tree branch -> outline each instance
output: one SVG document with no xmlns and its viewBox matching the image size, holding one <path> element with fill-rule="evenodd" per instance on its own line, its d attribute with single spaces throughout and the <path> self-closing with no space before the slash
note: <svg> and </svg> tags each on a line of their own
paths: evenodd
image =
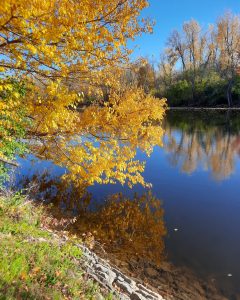
<svg viewBox="0 0 240 300">
<path fill-rule="evenodd" d="M 4 162 L 2 163 L 7 164 L 17 167 L 19 167 L 19 164 L 13 161 L 5 159 L 0 157 L 0 162 Z"/>
</svg>

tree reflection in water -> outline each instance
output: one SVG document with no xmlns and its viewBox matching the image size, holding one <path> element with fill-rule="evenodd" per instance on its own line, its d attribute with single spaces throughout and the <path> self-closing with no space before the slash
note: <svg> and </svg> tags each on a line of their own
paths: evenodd
<svg viewBox="0 0 240 300">
<path fill-rule="evenodd" d="M 86 192 L 84 196 L 81 191 L 77 188 L 66 186 L 60 181 L 50 179 L 49 175 L 45 174 L 41 178 L 34 176 L 31 180 L 31 186 L 37 187 L 31 189 L 31 197 L 35 199 L 47 199 L 52 205 L 46 205 L 46 215 L 48 219 L 45 224 L 56 230 L 63 231 L 84 239 L 88 246 L 93 247 L 97 252 L 102 251 L 101 256 L 105 256 L 131 276 L 136 277 L 141 281 L 149 284 L 158 290 L 167 300 L 180 299 L 184 300 L 191 299 L 200 299 L 227 300 L 223 292 L 218 289 L 215 281 L 203 280 L 199 278 L 188 268 L 176 267 L 170 263 L 164 253 L 164 239 L 167 233 L 164 221 L 164 212 L 160 201 L 149 192 L 142 195 L 135 194 L 132 199 L 124 196 L 120 193 L 109 196 L 102 204 L 95 203 L 90 194 Z M 28 185 L 27 180 L 23 184 Z M 182 298 L 178 298 L 180 294 Z"/>
<path fill-rule="evenodd" d="M 67 229 L 71 233 L 80 236 L 92 237 L 95 241 L 99 241 L 103 246 L 106 251 L 115 255 L 120 259 L 126 261 L 133 258 L 143 257 L 148 260 L 157 265 L 161 264 L 164 254 L 164 238 L 166 234 L 166 230 L 163 218 L 164 212 L 160 200 L 153 196 L 150 191 L 140 195 L 135 194 L 133 198 L 129 198 L 120 193 L 114 194 L 109 196 L 99 204 L 94 201 L 89 193 L 86 191 L 83 197 L 83 191 L 73 186 L 65 186 L 64 182 L 50 179 L 47 173 L 40 178 L 35 175 L 31 180 L 31 186 L 34 181 L 38 191 L 32 189 L 32 197 L 43 198 L 48 200 L 53 205 L 45 207 L 54 220 L 51 224 L 60 229 Z M 23 183 L 26 186 L 28 182 Z"/>
<path fill-rule="evenodd" d="M 96 211 L 89 211 L 79 215 L 75 224 L 74 225 L 74 231 L 79 232 L 83 231 L 92 233 L 96 239 L 100 241 L 108 251 L 117 255 L 119 259 L 128 260 L 132 258 L 142 257 L 155 263 L 156 264 L 160 264 L 163 255 L 164 245 L 163 237 L 166 235 L 166 231 L 163 219 L 163 210 L 161 206 L 161 202 L 150 193 L 147 193 L 140 196 L 136 195 L 132 199 L 125 197 L 121 194 L 110 195 L 103 206 L 102 204 Z"/>
<path fill-rule="evenodd" d="M 47 199 L 52 205 L 47 205 L 46 208 L 48 219 L 46 225 L 54 229 L 62 231 L 67 231 L 72 234 L 84 239 L 88 244 L 103 255 L 122 268 L 126 273 L 148 283 L 157 289 L 167 299 L 177 299 L 180 294 L 182 300 L 192 299 L 200 299 L 225 300 L 230 298 L 224 296 L 225 291 L 219 287 L 217 281 L 212 281 L 212 277 L 206 280 L 202 280 L 187 268 L 177 267 L 170 263 L 164 253 L 164 239 L 166 235 L 166 230 L 164 222 L 164 212 L 159 201 L 150 193 L 142 195 L 135 195 L 132 199 L 125 197 L 121 194 L 110 195 L 102 204 L 97 204 L 88 192 L 82 197 L 82 192 L 77 188 L 66 186 L 61 182 L 57 180 L 53 180 L 46 174 L 40 178 L 36 176 L 30 179 L 32 187 L 34 181 L 36 189 L 31 188 L 31 195 L 32 199 Z"/>
<path fill-rule="evenodd" d="M 166 236 L 166 230 L 164 222 L 164 212 L 160 202 L 150 192 L 143 195 L 135 195 L 132 199 L 120 194 L 114 194 L 99 203 L 80 188 L 58 179 L 52 180 L 48 173 L 39 178 L 34 175 L 28 182 L 36 182 L 37 190 L 32 189 L 32 198 L 47 200 L 54 205 L 46 207 L 52 227 L 68 231 L 83 238 L 93 247 L 100 243 L 106 252 L 106 256 L 112 260 L 116 258 L 115 263 L 128 262 L 125 266 L 134 276 L 148 282 L 157 289 L 161 286 L 163 291 L 169 291 L 168 295 L 172 295 L 172 299 L 178 299 L 179 294 L 184 299 L 229 299 L 233 296 L 237 299 L 237 290 L 224 279 L 215 279 L 211 276 L 203 280 L 190 272 L 188 268 L 177 267 L 170 263 L 164 253 L 164 240 Z M 168 158 L 173 165 L 179 166 L 182 171 L 189 174 L 197 171 L 199 167 L 208 169 L 216 180 L 223 180 L 233 174 L 237 159 L 240 154 L 240 122 L 239 113 L 222 112 L 217 114 L 212 112 L 181 112 L 168 111 L 165 125 L 164 149 L 168 154 Z"/>
<path fill-rule="evenodd" d="M 169 154 L 169 161 L 174 166 L 179 166 L 181 171 L 187 173 L 191 174 L 200 166 L 210 171 L 213 176 L 216 180 L 222 180 L 234 173 L 235 164 L 235 157 L 240 155 L 240 130 L 239 113 L 232 113 L 230 120 L 229 112 L 216 113 L 212 112 L 203 112 L 205 113 L 194 112 L 170 111 L 165 124 L 164 150 Z M 178 118 L 178 114 L 181 114 L 181 119 Z"/>
</svg>

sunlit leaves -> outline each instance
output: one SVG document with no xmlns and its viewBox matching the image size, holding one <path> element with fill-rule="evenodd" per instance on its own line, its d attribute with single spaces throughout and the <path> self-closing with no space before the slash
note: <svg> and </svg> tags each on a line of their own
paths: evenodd
<svg viewBox="0 0 240 300">
<path fill-rule="evenodd" d="M 131 186 L 137 183 L 145 184 L 141 174 L 144 169 L 144 164 L 134 160 L 137 147 L 150 154 L 154 145 L 161 145 L 162 129 L 154 124 L 161 125 L 165 109 L 165 102 L 146 95 L 140 88 L 123 86 L 121 79 L 125 69 L 129 62 L 130 51 L 126 46 L 127 39 L 131 39 L 145 31 L 150 31 L 151 24 L 146 20 L 139 21 L 138 17 L 142 9 L 148 5 L 147 0 L 105 1 L 84 0 L 80 1 L 59 0 L 47 1 L 37 0 L 29 1 L 3 0 L 0 9 L 0 46 L 1 50 L 0 67 L 13 76 L 25 76 L 29 89 L 27 95 L 21 96 L 22 106 L 27 108 L 27 116 L 33 122 L 25 127 L 26 135 L 31 141 L 31 148 L 39 157 L 53 160 L 58 165 L 66 167 L 68 171 L 64 178 L 68 183 L 73 182 L 81 188 L 96 183 L 127 183 Z M 86 98 L 94 98 L 90 105 L 86 105 Z M 13 109 L 6 107 L 11 113 L 11 118 L 15 120 Z M 19 99 L 18 95 L 13 91 L 14 98 Z M 5 109 L 4 114 L 9 114 Z"/>
<path fill-rule="evenodd" d="M 73 181 L 80 186 L 86 186 L 94 184 L 96 182 L 105 184 L 119 182 L 123 184 L 126 182 L 131 186 L 137 183 L 144 184 L 144 180 L 141 174 L 144 169 L 144 163 L 134 160 L 137 147 L 149 154 L 155 145 L 162 146 L 163 128 L 160 126 L 164 116 L 164 102 L 155 99 L 150 96 L 146 96 L 142 90 L 133 90 L 129 89 L 119 95 L 115 93 L 109 96 L 109 101 L 104 107 L 92 106 L 85 108 L 83 112 L 72 112 L 62 106 L 61 113 L 59 116 L 55 116 L 56 110 L 42 106 L 36 116 L 40 120 L 48 120 L 39 124 L 38 129 L 35 133 L 36 139 L 37 137 L 43 146 L 36 145 L 35 149 L 42 156 L 52 160 L 57 164 L 67 167 L 69 172 L 64 177 L 66 180 Z M 51 123 L 54 119 L 57 123 L 55 124 Z M 68 123 L 63 123 L 68 119 Z"/>
<path fill-rule="evenodd" d="M 144 21 L 140 24 L 137 18 L 140 12 L 148 4 L 146 0 L 110 1 L 98 1 L 96 4 L 94 0 L 74 1 L 63 0 L 45 1 L 36 0 L 32 1 L 23 0 L 19 1 L 13 0 L 3 0 L 0 9 L 0 26 L 1 30 L 0 43 L 1 51 L 3 55 L 0 64 L 6 68 L 17 71 L 25 71 L 35 75 L 45 76 L 49 77 L 54 76 L 72 76 L 73 73 L 85 70 L 85 71 L 92 72 L 83 78 L 89 80 L 94 69 L 98 70 L 99 66 L 114 65 L 125 60 L 125 54 L 127 49 L 121 47 L 126 45 L 127 38 L 132 38 L 144 31 L 148 31 L 149 22 Z"/>
</svg>

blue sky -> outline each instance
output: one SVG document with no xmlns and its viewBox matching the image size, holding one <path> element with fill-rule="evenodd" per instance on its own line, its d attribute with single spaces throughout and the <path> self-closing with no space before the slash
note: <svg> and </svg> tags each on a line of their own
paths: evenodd
<svg viewBox="0 0 240 300">
<path fill-rule="evenodd" d="M 144 56 L 148 57 L 152 60 L 158 60 L 160 51 L 164 48 L 167 38 L 173 29 L 180 29 L 184 21 L 187 21 L 193 18 L 197 20 L 202 26 L 207 27 L 209 23 L 214 23 L 218 16 L 222 15 L 225 11 L 230 10 L 235 13 L 240 14 L 240 0 L 168 0 L 149 0 L 150 7 L 143 11 L 142 16 L 156 20 L 156 24 L 154 28 L 154 33 L 150 35 L 144 35 L 138 38 L 134 43 L 130 43 L 131 47 L 137 45 L 139 47 L 134 51 L 133 58 L 140 56 Z"/>
</svg>

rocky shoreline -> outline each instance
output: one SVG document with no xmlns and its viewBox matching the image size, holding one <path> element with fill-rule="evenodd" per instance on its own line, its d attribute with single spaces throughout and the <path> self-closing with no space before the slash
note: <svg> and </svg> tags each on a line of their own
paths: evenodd
<svg viewBox="0 0 240 300">
<path fill-rule="evenodd" d="M 97 282 L 102 287 L 104 292 L 113 294 L 113 299 L 130 300 L 218 300 L 228 300 L 228 298 L 218 290 L 213 281 L 206 282 L 195 276 L 189 269 L 177 268 L 170 263 L 164 261 L 159 267 L 143 260 L 127 262 L 117 260 L 111 253 L 102 253 L 97 249 L 91 250 L 84 244 L 75 243 L 82 251 L 83 255 L 79 263 L 80 268 L 86 273 L 86 278 L 90 278 Z M 54 239 L 58 239 L 60 243 L 65 243 L 69 238 L 68 236 L 57 232 L 51 232 Z M 100 294 L 98 300 L 104 299 Z"/>
<path fill-rule="evenodd" d="M 83 244 L 76 243 L 75 245 L 81 249 L 83 255 L 79 262 L 79 265 L 81 269 L 86 272 L 86 277 L 90 278 L 97 282 L 103 289 L 107 293 L 111 293 L 114 297 L 114 299 L 129 300 L 166 300 L 159 294 L 139 282 L 132 279 L 121 271 L 120 269 L 116 267 L 111 265 L 107 260 L 102 258 L 87 247 Z M 63 235 L 58 232 L 54 232 L 51 230 L 47 230 L 52 236 L 53 240 L 58 240 L 59 244 L 63 244 L 70 238 L 66 235 Z M 99 293 L 99 298 L 96 300 L 102 300 L 104 299 Z M 30 238 L 29 242 L 36 240 Z M 44 241 L 39 239 L 38 242 Z"/>
<path fill-rule="evenodd" d="M 83 265 L 85 270 L 89 276 L 95 280 L 101 285 L 108 290 L 121 299 L 126 300 L 145 300 L 165 300 L 162 296 L 154 292 L 150 289 L 140 283 L 135 281 L 121 272 L 118 268 L 112 266 L 105 260 L 101 258 L 85 246 L 81 245 L 77 245 L 82 249 L 84 255 L 85 261 L 83 261 Z"/>
<path fill-rule="evenodd" d="M 221 300 L 240 299 L 239 295 L 230 295 L 228 289 L 222 285 L 213 275 L 208 278 L 201 278 L 190 269 L 184 266 L 184 267 L 177 266 L 167 260 L 166 258 L 158 265 L 151 261 L 146 257 L 137 257 L 126 260 L 122 259 L 122 256 L 118 257 L 117 253 L 113 253 L 106 251 L 98 245 L 93 248 L 95 253 L 105 261 L 111 265 L 117 266 L 117 269 L 128 278 L 130 278 L 141 286 L 147 287 L 147 289 L 153 292 L 161 297 L 165 300 Z"/>
</svg>

